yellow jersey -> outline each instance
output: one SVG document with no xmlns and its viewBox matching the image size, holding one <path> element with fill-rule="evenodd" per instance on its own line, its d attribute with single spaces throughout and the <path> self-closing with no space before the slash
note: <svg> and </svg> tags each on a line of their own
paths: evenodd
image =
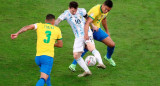
<svg viewBox="0 0 160 86">
<path fill-rule="evenodd" d="M 59 28 L 48 23 L 45 24 L 41 23 L 36 23 L 35 26 L 36 31 L 37 29 L 36 33 L 37 31 L 37 51 L 36 56 L 46 55 L 52 57 L 54 57 L 54 45 L 56 40 L 60 40 L 62 39 L 61 30 Z"/>
<path fill-rule="evenodd" d="M 93 19 L 93 22 L 92 23 L 99 28 L 100 28 L 100 24 L 103 19 L 107 16 L 108 12 L 104 14 L 101 9 L 101 6 L 103 6 L 99 4 L 95 6 L 90 9 L 88 13 L 89 17 Z"/>
</svg>

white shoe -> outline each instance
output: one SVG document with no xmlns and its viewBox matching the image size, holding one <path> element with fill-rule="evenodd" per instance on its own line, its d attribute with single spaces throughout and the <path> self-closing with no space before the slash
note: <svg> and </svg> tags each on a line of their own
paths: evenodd
<svg viewBox="0 0 160 86">
<path fill-rule="evenodd" d="M 90 72 L 83 72 L 83 73 L 78 75 L 78 77 L 85 77 L 93 74 L 89 71 Z"/>
<path fill-rule="evenodd" d="M 97 67 L 100 68 L 105 69 L 107 67 L 103 64 L 98 64 Z"/>
</svg>

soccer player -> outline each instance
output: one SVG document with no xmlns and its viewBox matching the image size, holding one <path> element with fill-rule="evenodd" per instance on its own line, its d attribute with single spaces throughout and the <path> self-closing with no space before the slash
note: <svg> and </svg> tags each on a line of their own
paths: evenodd
<svg viewBox="0 0 160 86">
<path fill-rule="evenodd" d="M 11 38 L 14 39 L 18 37 L 18 35 L 28 30 L 36 30 L 37 34 L 37 51 L 35 59 L 36 64 L 40 67 L 40 71 L 41 73 L 40 78 L 37 83 L 36 86 L 44 86 L 45 82 L 47 85 L 47 86 L 51 86 L 50 79 L 50 75 L 54 59 L 53 56 L 54 58 L 54 47 L 62 47 L 63 45 L 61 33 L 61 31 L 58 27 L 54 26 L 55 20 L 55 16 L 51 14 L 48 14 L 46 17 L 45 23 L 38 23 L 29 25 L 22 28 L 16 33 L 15 34 L 11 34 Z M 54 42 L 58 41 L 57 42 L 57 43 Z"/>
<path fill-rule="evenodd" d="M 91 8 L 88 13 L 89 17 L 89 19 L 88 17 L 84 28 L 85 30 L 85 37 L 84 35 L 85 40 L 88 40 L 89 39 L 88 32 L 89 26 L 92 22 L 96 27 L 97 25 L 97 28 L 92 28 L 94 27 L 91 28 L 93 32 L 93 35 L 94 39 L 103 43 L 108 46 L 107 49 L 107 53 L 104 57 L 112 66 L 116 66 L 115 62 L 114 61 L 111 57 L 113 53 L 115 46 L 115 44 L 110 37 L 110 36 L 107 25 L 107 21 L 106 17 L 108 14 L 108 13 L 112 8 L 113 4 L 111 0 L 106 0 L 103 4 L 99 4 Z M 75 59 L 72 64 L 68 67 L 70 67 L 70 69 L 75 70 L 77 62 L 76 61 Z M 105 32 L 100 28 L 100 24 L 102 21 L 102 26 L 104 27 L 105 31 Z M 88 50 L 87 49 L 83 50 L 86 52 L 83 52 L 81 57 L 83 57 Z"/>
<path fill-rule="evenodd" d="M 78 3 L 74 1 L 73 1 L 69 3 L 69 9 L 65 11 L 61 14 L 55 22 L 55 25 L 58 25 L 61 21 L 66 20 L 67 20 L 67 21 L 70 25 L 72 29 L 75 36 L 74 44 L 73 49 L 73 55 L 76 60 L 81 67 L 82 68 L 83 68 L 85 72 L 77 76 L 79 77 L 88 76 L 86 75 L 91 75 L 91 73 L 84 61 L 82 57 L 81 56 L 82 53 L 84 49 L 85 45 L 86 45 L 89 51 L 92 52 L 92 53 L 96 58 L 99 64 L 98 63 L 97 67 L 105 69 L 105 66 L 102 61 L 100 53 L 96 50 L 93 39 L 93 34 L 91 30 L 92 29 L 88 29 L 88 31 L 87 32 L 90 38 L 88 40 L 84 40 L 84 32 L 85 18 L 83 18 L 87 16 L 86 10 L 83 8 L 78 8 Z"/>
</svg>

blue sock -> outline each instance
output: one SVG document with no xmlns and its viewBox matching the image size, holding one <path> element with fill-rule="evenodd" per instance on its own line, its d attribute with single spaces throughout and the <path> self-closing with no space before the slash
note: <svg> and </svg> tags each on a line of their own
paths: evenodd
<svg viewBox="0 0 160 86">
<path fill-rule="evenodd" d="M 87 51 L 88 53 L 88 51 L 85 47 L 84 51 L 81 56 L 83 59 L 83 55 L 84 56 Z M 74 58 L 74 61 L 71 63 L 75 65 L 77 64 L 77 62 Z"/>
<path fill-rule="evenodd" d="M 45 79 L 44 78 L 40 78 L 37 83 L 36 86 L 44 86 L 45 82 Z"/>
<path fill-rule="evenodd" d="M 47 86 L 51 86 L 50 78 L 50 74 L 46 82 Z"/>
<path fill-rule="evenodd" d="M 108 59 L 110 59 L 114 51 L 114 48 L 116 47 L 107 47 L 107 55 L 106 55 Z"/>
</svg>

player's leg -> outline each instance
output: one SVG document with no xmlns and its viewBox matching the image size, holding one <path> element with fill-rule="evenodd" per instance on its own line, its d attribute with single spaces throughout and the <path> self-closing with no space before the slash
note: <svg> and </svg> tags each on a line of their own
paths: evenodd
<svg viewBox="0 0 160 86">
<path fill-rule="evenodd" d="M 48 75 L 42 72 L 41 71 L 41 75 L 40 78 L 37 83 L 36 86 L 44 86 L 45 83 L 48 78 Z"/>
<path fill-rule="evenodd" d="M 51 86 L 50 78 L 50 74 L 46 82 L 47 86 Z"/>
<path fill-rule="evenodd" d="M 80 52 L 74 52 L 73 55 L 74 53 L 74 58 L 80 66 L 85 72 L 81 74 L 78 75 L 78 77 L 82 77 L 86 76 L 91 75 L 91 73 L 89 69 L 85 63 L 82 57 L 81 56 L 82 53 Z"/>
<path fill-rule="evenodd" d="M 41 66 L 40 61 L 40 56 L 36 56 L 35 59 L 35 63 L 40 67 Z"/>
<path fill-rule="evenodd" d="M 77 62 L 74 58 L 74 60 L 70 66 L 69 65 L 69 69 L 73 71 L 74 72 L 77 70 L 75 69 L 77 64 Z M 89 50 L 85 48 L 84 51 L 81 56 L 83 59 L 83 57 L 88 51 Z"/>
<path fill-rule="evenodd" d="M 84 51 L 81 56 L 83 59 L 83 57 L 88 51 L 89 50 L 85 48 Z M 72 64 L 76 65 L 77 63 L 75 59 L 74 60 L 72 63 Z"/>
<path fill-rule="evenodd" d="M 99 52 L 95 47 L 94 41 L 93 40 L 89 41 L 91 40 L 87 40 L 86 43 L 87 47 L 90 52 L 92 52 L 92 53 L 96 58 L 97 62 L 98 60 L 98 65 L 97 66 L 98 68 L 102 68 L 105 69 L 107 67 L 103 64 L 101 56 Z"/>
<path fill-rule="evenodd" d="M 51 86 L 50 79 L 47 78 L 51 75 L 50 74 L 53 64 L 53 60 L 54 60 L 52 57 L 44 55 L 43 54 L 40 58 L 40 62 L 41 64 L 40 69 L 41 75 L 39 80 L 36 85 L 37 86 L 44 86 L 45 82 L 47 85 L 47 86 Z"/>
<path fill-rule="evenodd" d="M 107 49 L 107 53 L 104 57 L 108 62 L 109 60 L 109 62 L 112 66 L 116 66 L 115 62 L 114 61 L 111 57 L 114 51 L 115 45 L 115 44 L 110 37 L 108 37 L 103 40 L 101 41 L 106 45 L 108 45 Z"/>
<path fill-rule="evenodd" d="M 84 71 L 88 72 L 89 70 L 87 66 L 86 66 L 84 61 L 82 57 L 81 56 L 82 53 L 80 52 L 76 52 L 72 53 L 74 54 L 74 59 L 75 59 L 82 69 L 84 69 Z"/>
<path fill-rule="evenodd" d="M 116 65 L 114 61 L 111 57 L 114 51 L 115 44 L 109 36 L 109 35 L 102 30 L 101 29 L 100 27 L 98 31 L 94 31 L 93 36 L 95 40 L 103 42 L 104 44 L 108 46 L 107 49 L 107 53 L 104 57 L 108 62 L 109 60 L 109 62 L 112 66 L 116 66 Z"/>
<path fill-rule="evenodd" d="M 84 39 L 85 38 L 76 38 L 74 42 L 73 50 L 73 54 L 74 58 L 80 66 L 85 72 L 82 74 L 78 75 L 78 77 L 83 77 L 84 76 L 91 75 L 91 73 L 89 69 L 85 63 L 82 57 L 81 56 L 82 52 L 85 52 L 83 51 L 85 46 Z"/>
<path fill-rule="evenodd" d="M 36 86 L 43 86 L 45 83 L 45 79 L 44 78 L 40 78 L 37 83 Z M 36 64 L 40 67 L 41 67 L 41 65 L 40 60 L 41 56 L 36 56 L 35 59 Z"/>
<path fill-rule="evenodd" d="M 89 50 L 85 49 L 84 48 L 85 44 L 84 43 L 84 38 L 76 38 L 74 41 L 73 52 L 86 52 L 84 53 L 80 56 L 84 56 L 84 54 Z M 73 65 L 72 63 L 69 67 L 70 70 L 74 72 L 75 71 L 77 70 L 75 70 L 77 62 L 78 61 L 74 60 Z"/>
</svg>

